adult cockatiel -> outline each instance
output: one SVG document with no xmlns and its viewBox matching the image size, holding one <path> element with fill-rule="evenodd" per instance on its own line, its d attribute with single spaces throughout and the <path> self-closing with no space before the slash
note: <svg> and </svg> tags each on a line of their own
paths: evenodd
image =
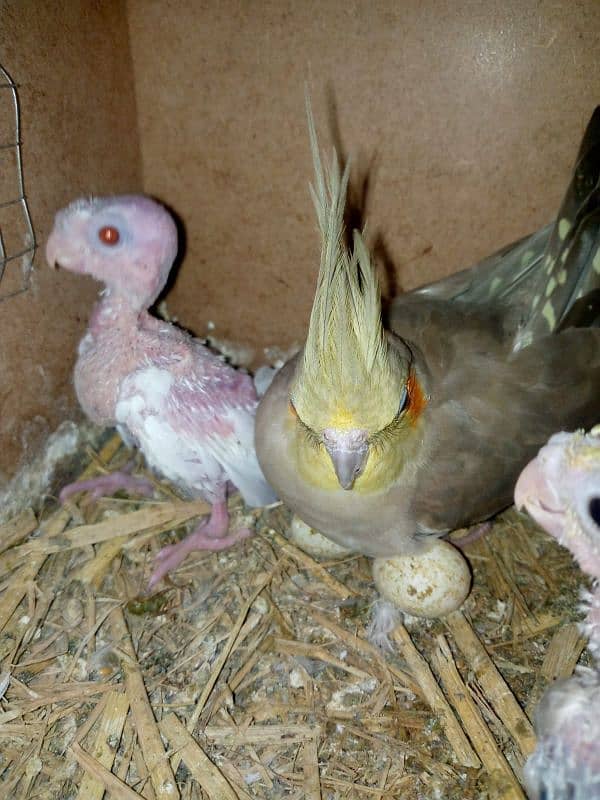
<svg viewBox="0 0 600 800">
<path fill-rule="evenodd" d="M 177 230 L 172 218 L 165 208 L 143 195 L 80 199 L 58 213 L 45 251 L 49 264 L 95 277 L 107 286 L 91 316 L 88 331 L 80 343 L 74 378 L 77 397 L 87 416 L 97 424 L 118 426 L 126 441 L 137 444 L 152 467 L 188 492 L 202 497 L 212 504 L 211 516 L 183 541 L 160 551 L 150 587 L 195 549 L 221 550 L 251 533 L 246 528 L 228 534 L 227 483 L 235 484 L 249 505 L 263 505 L 275 499 L 261 472 L 254 449 L 254 416 L 258 398 L 249 375 L 237 371 L 185 332 L 148 314 L 147 310 L 163 289 L 177 252 Z M 119 472 L 67 487 L 62 497 L 76 490 L 92 490 L 96 496 L 114 492 L 119 488 L 147 491 L 148 483 Z"/>
<path fill-rule="evenodd" d="M 454 529 L 486 519 L 511 503 L 515 481 L 521 469 L 556 429 L 592 425 L 600 415 L 600 328 L 578 327 L 598 323 L 600 278 L 600 109 L 595 111 L 584 137 L 571 183 L 554 224 L 507 248 L 473 268 L 394 299 L 383 327 L 377 281 L 362 235 L 355 231 L 350 246 L 343 227 L 348 168 L 341 175 L 335 152 L 328 166 L 323 167 L 309 108 L 309 126 L 315 176 L 312 192 L 322 242 L 320 271 L 304 350 L 283 367 L 258 405 L 256 439 L 258 460 L 275 491 L 303 520 L 339 544 L 374 557 L 407 556 Z"/>
<path fill-rule="evenodd" d="M 524 507 L 537 522 L 573 554 L 584 572 L 594 579 L 592 590 L 583 594 L 586 618 L 581 628 L 589 640 L 589 648 L 596 660 L 595 669 L 578 668 L 574 676 L 555 682 L 545 694 L 535 712 L 537 747 L 525 765 L 524 772 L 531 800 L 591 800 L 600 798 L 600 472 L 600 425 L 587 435 L 581 432 L 555 434 L 521 473 L 515 489 L 516 507 Z"/>
</svg>

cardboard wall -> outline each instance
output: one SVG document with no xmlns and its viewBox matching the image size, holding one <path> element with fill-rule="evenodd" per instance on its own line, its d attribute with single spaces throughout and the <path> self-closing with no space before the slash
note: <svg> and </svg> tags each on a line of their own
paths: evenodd
<svg viewBox="0 0 600 800">
<path fill-rule="evenodd" d="M 138 147 L 137 120 L 125 5 L 121 0 L 50 2 L 31 0 L 5 0 L 0 6 L 0 62 L 18 85 L 21 107 L 24 174 L 33 222 L 39 245 L 31 286 L 24 294 L 0 302 L 0 373 L 2 382 L 0 420 L 0 478 L 10 477 L 63 419 L 78 415 L 71 377 L 77 342 L 83 333 L 98 286 L 70 274 L 51 271 L 44 263 L 43 248 L 55 211 L 82 194 L 141 190 L 141 173 Z M 0 96 L 2 129 L 13 111 L 6 90 Z M 11 262 L 8 272 L 20 269 L 18 262 Z M 6 274 L 7 283 L 16 276 Z"/>
<path fill-rule="evenodd" d="M 596 0 L 453 0 L 357 1 L 127 0 L 48 2 L 6 0 L 0 7 L 0 61 L 20 85 L 26 182 L 38 240 L 43 246 L 54 211 L 80 194 L 146 190 L 177 210 L 187 227 L 187 255 L 167 300 L 170 313 L 201 336 L 211 320 L 217 334 L 261 347 L 301 341 L 307 320 L 318 262 L 318 240 L 307 185 L 312 175 L 304 111 L 304 82 L 309 82 L 322 143 L 353 155 L 356 196 L 367 177 L 366 216 L 393 289 L 409 288 L 471 263 L 549 220 L 558 206 L 586 119 L 600 99 L 598 57 L 600 5 Z M 98 288 L 89 280 L 48 270 L 39 251 L 33 285 L 27 293 L 0 304 L 0 372 L 2 379 L 0 474 L 9 476 L 60 420 L 77 414 L 71 383 L 73 358 Z"/>
<path fill-rule="evenodd" d="M 308 317 L 318 262 L 318 238 L 307 187 L 312 171 L 304 110 L 304 83 L 308 79 L 323 147 L 334 141 L 355 159 L 355 188 L 368 172 L 367 217 L 372 240 L 378 238 L 396 289 L 412 287 L 471 263 L 549 221 L 557 210 L 586 120 L 600 99 L 600 4 L 595 0 L 418 0 L 313 0 L 272 2 L 128 0 L 145 189 L 172 203 L 188 227 L 188 253 L 168 305 L 187 326 L 202 334 L 209 319 L 216 323 L 216 334 L 248 341 L 258 347 L 301 339 Z"/>
</svg>

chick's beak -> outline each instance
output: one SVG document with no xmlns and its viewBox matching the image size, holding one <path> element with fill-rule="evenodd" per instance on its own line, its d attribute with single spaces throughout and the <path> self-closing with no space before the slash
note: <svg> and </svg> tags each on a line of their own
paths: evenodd
<svg viewBox="0 0 600 800">
<path fill-rule="evenodd" d="M 515 486 L 514 493 L 514 502 L 516 507 L 519 511 L 526 508 L 531 496 L 531 485 L 538 485 L 537 466 L 533 460 L 525 468 L 520 475 Z"/>
<path fill-rule="evenodd" d="M 338 431 L 331 429 L 325 429 L 322 434 L 324 445 L 331 459 L 340 486 L 346 490 L 352 489 L 356 480 L 364 470 L 369 454 L 369 446 L 366 432 L 360 430 Z"/>
<path fill-rule="evenodd" d="M 560 501 L 552 484 L 547 478 L 539 454 L 523 469 L 516 483 L 514 491 L 514 500 L 517 510 L 525 509 L 530 511 L 533 506 L 544 506 L 551 510 L 560 507 Z"/>
<path fill-rule="evenodd" d="M 59 264 L 59 248 L 56 235 L 53 231 L 48 239 L 45 249 L 45 255 L 48 265 L 53 268 L 58 268 Z"/>
</svg>

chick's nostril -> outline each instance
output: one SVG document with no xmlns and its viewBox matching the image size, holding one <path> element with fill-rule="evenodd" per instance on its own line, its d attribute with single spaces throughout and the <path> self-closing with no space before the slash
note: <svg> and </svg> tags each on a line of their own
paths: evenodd
<svg viewBox="0 0 600 800">
<path fill-rule="evenodd" d="M 598 526 L 600 529 L 600 496 L 596 496 L 589 499 L 588 510 L 591 518 L 597 527 Z"/>
</svg>

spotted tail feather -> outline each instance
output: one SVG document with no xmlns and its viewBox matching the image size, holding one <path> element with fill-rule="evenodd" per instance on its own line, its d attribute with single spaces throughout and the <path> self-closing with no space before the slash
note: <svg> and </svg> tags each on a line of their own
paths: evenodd
<svg viewBox="0 0 600 800">
<path fill-rule="evenodd" d="M 531 312 L 517 334 L 514 349 L 519 350 L 538 337 L 562 328 L 593 323 L 600 317 L 600 106 L 593 113 L 582 141 L 571 180 L 550 235 L 531 298 Z"/>
</svg>

